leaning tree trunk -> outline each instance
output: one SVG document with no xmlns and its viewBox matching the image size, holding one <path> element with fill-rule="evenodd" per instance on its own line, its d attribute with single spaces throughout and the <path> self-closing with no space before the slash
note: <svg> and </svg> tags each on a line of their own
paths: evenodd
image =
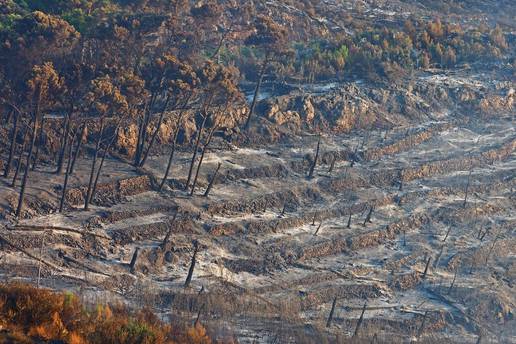
<svg viewBox="0 0 516 344">
<path fill-rule="evenodd" d="M 102 139 L 104 127 L 104 118 L 102 118 L 101 121 L 101 126 L 99 132 L 99 136 L 97 140 L 95 150 L 91 167 L 89 180 L 87 192 L 84 205 L 84 210 L 89 210 L 89 206 L 91 199 L 93 184 L 94 176 L 96 167 L 96 163 L 100 146 L 101 141 Z"/>
<path fill-rule="evenodd" d="M 188 176 L 187 181 L 185 185 L 185 190 L 188 190 L 190 183 L 192 177 L 193 169 L 197 155 L 203 130 L 207 120 L 208 116 L 207 114 L 204 114 L 204 117 L 201 126 L 198 131 L 195 145 L 194 150 L 190 164 Z"/>
<path fill-rule="evenodd" d="M 210 192 L 217 177 L 219 171 L 222 164 L 219 162 L 213 176 L 210 181 L 208 186 L 203 196 L 206 197 L 208 197 Z"/>
<path fill-rule="evenodd" d="M 267 55 L 264 60 L 261 69 L 259 76 L 258 82 L 257 82 L 254 93 L 253 98 L 249 112 L 244 128 L 246 130 L 248 129 L 250 125 L 251 119 L 254 113 L 258 97 L 262 82 L 263 82 L 263 78 L 269 62 L 269 53 L 267 53 Z"/>
<path fill-rule="evenodd" d="M 159 191 L 161 191 L 162 190 L 164 186 L 169 175 L 173 160 L 174 156 L 181 123 L 183 118 L 184 112 L 186 111 L 186 107 L 192 95 L 193 94 L 189 94 L 189 95 L 185 101 L 177 120 L 173 140 L 171 153 L 170 153 L 165 173 L 161 183 L 160 182 Z"/>
<path fill-rule="evenodd" d="M 195 175 L 192 185 L 190 195 L 191 197 L 194 193 L 195 187 L 197 182 L 200 170 L 206 151 L 208 147 L 211 142 L 213 135 L 217 127 L 213 127 L 210 131 L 209 135 L 207 139 L 206 143 L 202 149 L 201 157 L 200 157 L 199 161 Z"/>
<path fill-rule="evenodd" d="M 12 127 L 10 146 L 9 153 L 3 175 L 5 179 L 9 176 L 12 164 L 12 161 L 15 153 L 16 141 L 16 137 L 18 129 L 18 125 L 19 115 L 12 110 L 14 118 L 13 121 L 13 129 Z"/>
<path fill-rule="evenodd" d="M 170 101 L 170 95 L 168 95 L 163 109 L 161 113 L 160 114 L 156 127 L 152 135 L 146 151 L 142 159 L 141 160 L 138 165 L 139 167 L 143 167 L 145 164 L 152 148 L 156 140 L 160 128 L 163 121 L 166 110 Z"/>
<path fill-rule="evenodd" d="M 152 109 L 154 105 L 156 99 L 156 95 L 152 94 L 147 107 L 144 112 L 144 115 L 140 124 L 140 128 L 139 128 L 137 145 L 134 160 L 134 165 L 139 166 L 144 148 L 147 135 L 146 131 L 152 115 Z"/>
<path fill-rule="evenodd" d="M 118 134 L 119 127 L 117 126 L 115 130 L 115 134 L 114 135 L 106 147 L 102 155 L 98 170 L 95 179 L 93 186 L 91 197 L 93 199 L 95 195 L 100 175 L 101 175 L 101 171 L 103 167 L 105 160 L 105 159 L 114 143 Z"/>
<path fill-rule="evenodd" d="M 63 211 L 65 199 L 66 199 L 66 194 L 68 182 L 70 174 L 71 163 L 72 159 L 72 150 L 74 142 L 75 133 L 73 133 L 72 136 L 72 140 L 69 145 L 68 152 L 68 160 L 65 173 L 65 178 L 63 184 L 62 193 L 60 201 L 59 210 L 60 214 Z"/>
<path fill-rule="evenodd" d="M 56 174 L 61 176 L 62 172 L 64 163 L 64 159 L 66 152 L 71 124 L 71 110 L 67 115 L 66 119 L 65 120 L 65 124 L 61 147 L 58 158 L 57 165 Z"/>
<path fill-rule="evenodd" d="M 13 189 L 16 185 L 16 183 L 22 164 L 23 154 L 25 150 L 26 146 L 26 142 L 29 131 L 28 129 L 27 129 L 24 134 L 18 157 L 17 164 L 14 176 L 12 180 L 11 186 Z M 29 125 L 31 124 L 30 122 Z"/>
<path fill-rule="evenodd" d="M 39 157 L 40 147 L 41 149 L 43 139 L 44 127 L 44 116 L 41 120 L 36 146 L 36 150 L 34 154 L 34 160 L 32 166 L 32 170 L 33 172 L 36 168 Z"/>
<path fill-rule="evenodd" d="M 23 203 L 25 195 L 26 187 L 29 175 L 30 170 L 30 166 L 33 152 L 39 127 L 39 111 L 40 103 L 39 99 L 38 99 L 34 116 L 33 122 L 32 135 L 28 153 L 21 186 L 18 203 L 15 215 L 18 220 L 23 210 Z"/>
<path fill-rule="evenodd" d="M 310 169 L 309 173 L 308 178 L 313 178 L 313 176 L 317 163 L 318 157 L 319 159 L 320 145 L 321 141 L 321 137 L 320 135 L 318 140 L 315 157 Z"/>
<path fill-rule="evenodd" d="M 184 286 L 185 288 L 189 286 L 191 282 L 196 263 L 196 256 L 198 252 L 198 242 L 196 241 L 193 242 L 194 248 L 194 253 L 193 253 L 191 262 L 189 270 Z"/>
<path fill-rule="evenodd" d="M 76 160 L 77 162 L 78 155 L 79 157 L 81 151 L 83 138 L 87 127 L 86 123 L 84 123 L 79 133 L 79 135 L 77 145 L 71 164 L 69 174 L 72 175 L 74 171 Z"/>
</svg>

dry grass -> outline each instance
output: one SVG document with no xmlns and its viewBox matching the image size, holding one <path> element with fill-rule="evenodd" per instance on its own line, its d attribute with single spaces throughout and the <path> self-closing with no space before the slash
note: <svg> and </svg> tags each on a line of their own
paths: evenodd
<svg viewBox="0 0 516 344">
<path fill-rule="evenodd" d="M 57 341 L 70 344 L 100 343 L 105 344 L 115 343 L 138 344 L 171 343 L 207 344 L 212 342 L 205 329 L 200 323 L 193 327 L 182 324 L 166 324 L 161 321 L 149 310 L 143 310 L 133 313 L 123 306 L 96 305 L 93 309 L 82 304 L 74 294 L 55 292 L 45 289 L 38 289 L 28 285 L 18 284 L 0 285 L 0 342 L 15 343 L 30 343 L 44 341 Z"/>
</svg>

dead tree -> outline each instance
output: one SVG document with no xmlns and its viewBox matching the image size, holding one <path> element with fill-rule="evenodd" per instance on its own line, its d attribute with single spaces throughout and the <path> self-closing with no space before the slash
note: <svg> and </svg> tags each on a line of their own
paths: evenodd
<svg viewBox="0 0 516 344">
<path fill-rule="evenodd" d="M 15 215 L 17 219 L 20 217 L 22 211 L 24 198 L 25 196 L 25 191 L 28 179 L 29 174 L 30 166 L 32 159 L 33 151 L 35 146 L 36 140 L 39 130 L 39 101 L 36 108 L 34 117 L 32 123 L 33 125 L 31 135 L 31 140 L 24 170 L 24 174 L 22 178 L 21 190 L 20 190 L 18 203 Z"/>
<path fill-rule="evenodd" d="M 431 261 L 431 257 L 429 257 L 426 263 L 424 272 L 423 273 L 422 279 L 425 279 L 427 275 Z"/>
<path fill-rule="evenodd" d="M 374 208 L 374 206 L 371 206 L 369 211 L 365 219 L 364 218 L 363 226 L 365 227 L 367 223 L 372 223 L 371 219 Z"/>
<path fill-rule="evenodd" d="M 137 161 L 137 166 L 142 167 L 144 166 L 147 160 L 151 150 L 155 142 L 164 119 L 165 114 L 169 104 L 171 96 L 168 94 L 164 105 L 155 128 L 152 134 L 151 139 L 141 161 Z M 142 146 L 142 151 L 143 149 L 143 144 Z"/>
<path fill-rule="evenodd" d="M 352 217 L 352 213 L 350 211 L 348 220 L 347 225 L 348 230 L 351 226 Z"/>
<path fill-rule="evenodd" d="M 34 158 L 32 164 L 31 170 L 34 171 L 36 168 L 39 157 L 39 154 L 41 146 L 44 145 L 43 141 L 44 129 L 45 117 L 41 115 L 41 121 L 39 130 L 38 137 L 35 148 L 36 150 L 34 154 Z"/>
<path fill-rule="evenodd" d="M 313 217 L 311 225 L 314 226 L 315 226 L 316 216 L 317 218 L 317 212 L 315 212 L 313 216 Z"/>
<path fill-rule="evenodd" d="M 192 257 L 190 266 L 189 270 L 184 286 L 185 288 L 189 287 L 190 284 L 192 279 L 194 270 L 195 268 L 196 260 L 196 256 L 198 252 L 199 246 L 198 241 L 196 240 L 193 241 L 194 251 Z"/>
<path fill-rule="evenodd" d="M 71 176 L 74 172 L 75 164 L 79 155 L 80 155 L 81 150 L 84 136 L 86 132 L 87 126 L 86 121 L 82 126 L 81 130 L 80 130 L 76 148 L 75 151 L 70 168 L 70 174 Z"/>
<path fill-rule="evenodd" d="M 470 170 L 467 181 L 467 183 L 465 191 L 465 196 L 463 204 L 463 207 L 466 207 L 467 202 L 468 194 L 470 183 L 471 176 L 472 172 L 472 170 Z"/>
<path fill-rule="evenodd" d="M 314 234 L 314 236 L 318 236 L 317 235 L 322 225 L 322 220 L 321 222 L 317 228 Z"/>
<path fill-rule="evenodd" d="M 198 130 L 194 148 L 190 164 L 187 180 L 185 186 L 185 191 L 188 190 L 193 174 L 193 170 L 198 152 L 202 134 L 204 130 L 205 125 L 208 118 L 208 116 L 206 113 L 203 115 L 203 119 L 200 127 Z"/>
<path fill-rule="evenodd" d="M 172 148 L 169 157 L 165 173 L 159 187 L 159 191 L 162 191 L 163 188 L 169 175 L 173 160 L 177 144 L 177 142 L 182 121 L 187 108 L 187 106 L 193 94 L 191 91 L 186 98 L 181 109 L 176 122 L 176 126 L 174 130 L 174 134 L 172 142 Z"/>
<path fill-rule="evenodd" d="M 447 242 L 446 241 L 451 231 L 452 227 L 450 226 L 448 229 L 446 234 L 443 240 L 443 242 Z"/>
<path fill-rule="evenodd" d="M 333 319 L 334 313 L 336 306 L 337 301 L 337 297 L 334 297 L 331 309 L 329 316 L 327 320 L 326 326 L 328 329 L 331 325 Z"/>
<path fill-rule="evenodd" d="M 361 314 L 356 326 L 353 336 L 353 338 L 358 336 L 359 332 L 360 329 L 363 322 L 365 311 L 366 311 L 367 303 L 364 303 Z"/>
<path fill-rule="evenodd" d="M 444 251 L 444 249 L 445 245 L 443 243 L 443 246 L 442 244 L 439 252 L 434 262 L 433 267 L 436 268 L 438 267 L 440 260 L 441 257 Z"/>
<path fill-rule="evenodd" d="M 178 210 L 174 215 L 172 219 L 169 223 L 170 227 L 162 243 L 162 248 L 165 248 L 167 244 L 169 241 L 171 235 L 174 228 L 173 223 L 174 225 L 179 212 L 179 208 Z"/>
<path fill-rule="evenodd" d="M 336 160 L 337 159 L 335 154 L 333 154 L 333 157 L 329 168 L 328 173 L 331 174 L 334 168 Z"/>
<path fill-rule="evenodd" d="M 282 210 L 280 214 L 280 217 L 283 217 L 284 216 L 286 212 L 287 202 L 284 202 Z"/>
<path fill-rule="evenodd" d="M 197 314 L 196 321 L 195 319 L 194 325 L 195 327 L 199 324 L 200 318 L 201 315 L 204 310 L 205 306 L 205 303 L 203 303 L 199 309 Z"/>
<path fill-rule="evenodd" d="M 101 121 L 100 128 L 96 144 L 92 162 L 91 167 L 88 186 L 86 195 L 85 199 L 84 208 L 85 211 L 89 210 L 89 205 L 91 201 L 92 195 L 93 186 L 94 178 L 96 167 L 97 160 L 101 142 L 104 130 L 104 118 L 102 118 Z"/>
<path fill-rule="evenodd" d="M 130 271 L 133 275 L 135 271 L 135 268 L 137 261 L 139 253 L 140 248 L 138 247 L 137 246 L 133 254 L 130 264 L 129 263 Z"/>
<path fill-rule="evenodd" d="M 403 190 L 403 170 L 400 170 L 399 173 L 399 191 L 402 192 Z"/>
<path fill-rule="evenodd" d="M 451 284 L 449 288 L 447 293 L 450 294 L 453 289 L 453 288 L 455 284 L 458 272 L 458 269 L 455 269 L 454 276 Z"/>
<path fill-rule="evenodd" d="M 110 141 L 105 148 L 102 155 L 98 169 L 96 175 L 94 182 L 90 199 L 90 201 L 94 198 L 101 173 L 105 160 L 111 149 L 118 135 L 119 125 L 117 125 L 113 136 Z"/>
<path fill-rule="evenodd" d="M 14 116 L 13 121 L 13 125 L 11 133 L 11 137 L 10 144 L 9 153 L 3 175 L 5 179 L 9 176 L 15 152 L 16 144 L 16 138 L 18 131 L 19 114 L 15 113 L 15 111 L 11 110 L 12 115 Z"/>
<path fill-rule="evenodd" d="M 313 178 L 313 176 L 317 163 L 319 155 L 320 149 L 321 137 L 319 134 L 319 137 L 316 150 L 314 161 L 313 161 L 309 171 L 308 178 Z"/>
<path fill-rule="evenodd" d="M 218 173 L 222 164 L 219 162 L 215 171 L 204 194 L 203 196 L 206 197 L 208 197 L 211 190 L 218 175 Z"/>
<path fill-rule="evenodd" d="M 215 132 L 216 131 L 218 126 L 217 123 L 217 118 L 215 118 L 215 122 L 210 130 L 207 138 L 205 143 L 202 148 L 202 152 L 200 157 L 196 171 L 192 184 L 191 193 L 190 191 L 190 196 L 193 196 L 197 182 L 199 174 L 205 155 L 206 152 Z"/>
<path fill-rule="evenodd" d="M 65 121 L 63 131 L 63 136 L 60 143 L 61 145 L 58 157 L 56 172 L 57 176 L 58 175 L 62 174 L 62 172 L 64 165 L 64 159 L 67 151 L 67 147 L 69 143 L 68 141 L 70 132 L 71 124 L 71 117 L 73 110 L 73 104 L 71 108 L 71 109 L 67 114 L 65 118 Z"/>
<path fill-rule="evenodd" d="M 425 325 L 428 313 L 428 311 L 425 311 L 422 322 L 417 334 L 417 338 L 418 340 L 421 336 L 424 330 Z"/>
<path fill-rule="evenodd" d="M 66 194 L 71 168 L 71 163 L 73 158 L 72 155 L 72 151 L 74 143 L 75 133 L 73 133 L 72 136 L 72 140 L 69 145 L 68 150 L 68 160 L 65 173 L 65 178 L 63 184 L 62 193 L 60 201 L 59 210 L 58 212 L 62 212 L 64 207 L 64 203 L 66 198 Z"/>
<path fill-rule="evenodd" d="M 22 165 L 23 156 L 24 150 L 25 152 L 27 138 L 29 131 L 28 129 L 27 129 L 22 139 L 22 143 L 20 148 L 21 148 L 18 156 L 16 168 L 15 173 L 13 177 L 13 179 L 11 183 L 11 187 L 15 188 L 18 176 Z"/>
</svg>

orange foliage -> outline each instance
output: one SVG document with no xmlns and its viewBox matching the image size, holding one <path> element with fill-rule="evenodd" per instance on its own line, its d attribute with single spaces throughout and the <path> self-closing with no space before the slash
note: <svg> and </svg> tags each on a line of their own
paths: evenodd
<svg viewBox="0 0 516 344">
<path fill-rule="evenodd" d="M 5 330 L 0 336 L 0 342 L 30 343 L 36 340 L 41 341 L 52 341 L 56 340 L 70 344 L 120 344 L 179 344 L 183 343 L 194 344 L 212 344 L 205 328 L 200 324 L 187 328 L 177 324 L 171 325 L 165 324 L 161 321 L 149 310 L 145 309 L 133 315 L 125 307 L 117 306 L 98 305 L 93 312 L 80 303 L 78 299 L 72 294 L 65 294 L 18 284 L 0 285 L 0 323 Z"/>
</svg>

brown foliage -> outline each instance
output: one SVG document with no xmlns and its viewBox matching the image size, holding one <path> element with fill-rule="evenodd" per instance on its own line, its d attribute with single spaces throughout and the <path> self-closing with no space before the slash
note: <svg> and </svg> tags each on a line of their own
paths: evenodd
<svg viewBox="0 0 516 344">
<path fill-rule="evenodd" d="M 0 336 L 0 342 L 30 343 L 36 340 L 51 341 L 58 340 L 70 344 L 100 343 L 104 344 L 135 343 L 145 344 L 164 343 L 175 343 L 208 344 L 212 342 L 205 328 L 199 323 L 192 327 L 175 324 L 164 324 L 150 310 L 141 310 L 137 314 L 133 314 L 124 307 L 120 306 L 111 307 L 106 305 L 97 305 L 96 309 L 92 310 L 81 303 L 75 295 L 69 293 L 65 294 L 44 289 L 37 289 L 31 286 L 20 284 L 0 285 L 0 325 L 4 330 Z"/>
</svg>

